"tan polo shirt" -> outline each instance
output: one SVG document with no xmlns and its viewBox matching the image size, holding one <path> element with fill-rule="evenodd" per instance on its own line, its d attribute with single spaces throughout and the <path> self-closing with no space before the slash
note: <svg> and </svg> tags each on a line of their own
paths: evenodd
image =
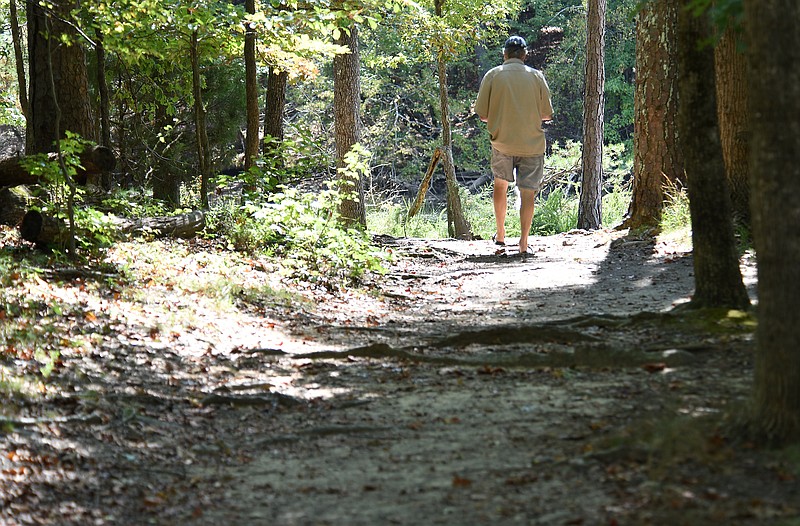
<svg viewBox="0 0 800 526">
<path fill-rule="evenodd" d="M 501 65 L 489 70 L 482 80 L 475 106 L 475 111 L 479 117 L 486 120 L 492 146 L 502 153 L 515 156 L 532 156 L 544 154 L 546 145 L 542 124 L 542 117 L 551 117 L 553 112 L 549 87 L 541 71 L 526 66 L 520 59 L 510 58 Z"/>
</svg>

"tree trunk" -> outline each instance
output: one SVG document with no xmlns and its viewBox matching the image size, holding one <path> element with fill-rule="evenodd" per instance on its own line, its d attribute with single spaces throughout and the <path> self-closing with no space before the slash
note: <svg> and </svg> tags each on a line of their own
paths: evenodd
<svg viewBox="0 0 800 526">
<path fill-rule="evenodd" d="M 447 204 L 448 232 L 451 237 L 459 239 L 473 239 L 469 224 L 464 217 L 458 186 L 455 175 L 455 170 L 452 151 L 452 137 L 450 123 L 447 75 L 444 49 L 440 46 L 437 53 L 437 68 L 439 84 L 439 93 L 442 128 L 442 138 L 443 168 L 445 173 L 447 189 Z M 436 0 L 435 5 L 435 14 L 439 17 L 443 16 L 444 0 Z"/>
<path fill-rule="evenodd" d="M 260 109 L 258 103 L 258 80 L 256 64 L 256 32 L 252 23 L 245 21 L 245 35 L 244 50 L 245 72 L 246 104 L 246 126 L 245 149 L 244 153 L 246 170 L 252 167 L 253 163 L 259 152 L 259 113 Z M 247 14 L 255 14 L 255 0 L 246 0 L 245 5 Z"/>
<path fill-rule="evenodd" d="M 65 131 L 70 131 L 90 140 L 97 140 L 94 126 L 88 88 L 88 77 L 83 48 L 73 24 L 68 23 L 72 19 L 71 10 L 76 7 L 74 2 L 64 0 L 53 3 L 52 11 L 46 11 L 36 2 L 27 2 L 28 21 L 30 77 L 30 111 L 28 133 L 28 154 L 54 151 L 54 142 L 63 137 Z M 56 130 L 53 117 L 56 113 L 57 103 L 62 117 L 60 129 Z M 55 86 L 55 93 L 51 88 L 50 64 L 52 67 L 52 79 Z M 72 45 L 65 45 L 60 38 L 66 38 L 72 41 Z"/>
<path fill-rule="evenodd" d="M 742 279 L 732 223 L 730 199 L 727 186 L 717 123 L 713 49 L 698 44 L 711 35 L 707 13 L 697 17 L 685 7 L 690 0 L 683 0 L 679 15 L 678 33 L 679 49 L 679 126 L 682 148 L 684 153 L 691 213 L 695 288 L 692 305 L 698 307 L 747 308 L 750 303 Z"/>
<path fill-rule="evenodd" d="M 201 204 L 204 209 L 208 209 L 208 188 L 210 176 L 210 156 L 206 123 L 206 114 L 202 96 L 202 88 L 199 61 L 199 41 L 198 32 L 196 29 L 192 34 L 190 50 L 192 69 L 192 75 L 195 121 L 196 133 L 196 143 L 201 182 L 200 192 Z"/>
<path fill-rule="evenodd" d="M 579 205 L 578 220 L 578 228 L 590 230 L 597 229 L 602 225 L 602 196 L 603 174 L 602 163 L 604 124 L 604 88 L 605 84 L 604 61 L 605 26 L 606 0 L 589 0 L 587 19 L 587 56 L 585 74 L 585 101 L 583 131 L 582 170 L 582 188 Z"/>
<path fill-rule="evenodd" d="M 180 180 L 176 173 L 169 166 L 169 156 L 170 140 L 161 144 L 161 149 L 154 158 L 152 164 L 152 184 L 153 198 L 175 206 L 180 205 Z M 154 109 L 154 127 L 159 130 L 163 130 L 168 123 L 170 122 L 166 107 L 162 104 L 157 103 Z"/>
<path fill-rule="evenodd" d="M 800 164 L 797 159 L 800 134 L 797 118 L 800 113 L 800 38 L 796 25 L 800 17 L 800 4 L 795 0 L 745 0 L 745 13 L 748 24 L 748 77 L 750 93 L 759 95 L 749 100 L 751 138 L 750 161 L 753 235 L 758 257 L 758 320 L 753 427 L 757 438 L 779 445 L 800 442 L 800 309 L 797 302 L 800 295 L 800 230 L 800 209 L 797 205 L 797 196 L 800 191 Z"/>
<path fill-rule="evenodd" d="M 127 111 L 128 107 L 124 97 L 118 97 L 116 108 L 117 112 L 116 143 L 119 161 L 118 169 L 116 170 L 117 182 L 122 188 L 129 188 L 132 182 L 128 163 L 129 153 L 127 126 Z M 122 87 L 122 72 L 118 71 L 116 86 L 119 91 Z"/>
<path fill-rule="evenodd" d="M 340 170 L 341 191 L 350 194 L 341 203 L 339 212 L 344 222 L 349 226 L 366 228 L 366 215 L 364 203 L 363 174 L 346 174 L 341 171 L 346 166 L 345 157 L 360 140 L 361 127 L 360 118 L 360 82 L 359 78 L 360 60 L 357 26 L 353 24 L 348 28 L 342 29 L 336 43 L 349 49 L 349 53 L 334 56 L 334 102 L 337 167 Z"/>
<path fill-rule="evenodd" d="M 9 20 L 11 29 L 15 60 L 17 77 L 19 102 L 22 113 L 26 118 L 29 116 L 29 108 L 27 92 L 27 83 L 25 71 L 18 17 L 17 18 L 16 0 L 9 0 Z"/>
<path fill-rule="evenodd" d="M 271 137 L 274 142 L 268 146 L 265 142 L 264 149 L 264 154 L 268 156 L 278 156 L 277 147 L 284 139 L 284 114 L 286 95 L 286 91 L 288 80 L 288 73 L 284 71 L 279 71 L 275 67 L 271 67 L 268 73 L 266 95 L 264 126 L 264 138 Z M 282 165 L 282 159 L 276 159 L 278 165 Z"/>
<path fill-rule="evenodd" d="M 737 51 L 737 34 L 730 28 L 725 31 L 715 50 L 715 59 L 718 115 L 721 143 L 727 178 L 730 190 L 734 220 L 749 226 L 750 218 L 750 193 L 748 177 L 748 126 L 751 120 L 748 111 L 748 91 L 746 81 L 746 59 L 743 53 Z"/>
<path fill-rule="evenodd" d="M 111 147 L 110 99 L 106 75 L 106 58 L 102 32 L 99 28 L 95 30 L 96 40 L 96 49 L 97 71 L 96 79 L 99 96 L 100 122 L 100 144 L 107 148 Z M 100 177 L 98 182 L 99 186 L 107 190 L 111 190 L 111 174 L 108 172 L 103 172 Z"/>
<path fill-rule="evenodd" d="M 437 64 L 438 71 L 442 129 L 442 165 L 445 173 L 447 189 L 447 204 L 448 232 L 451 237 L 458 239 L 472 239 L 470 227 L 464 216 L 458 186 L 455 175 L 455 170 L 452 151 L 452 139 L 449 114 L 449 104 L 447 90 L 446 64 L 444 58 L 444 51 L 439 49 Z"/>
<path fill-rule="evenodd" d="M 634 156 L 634 177 L 631 203 L 628 216 L 621 227 L 637 230 L 657 228 L 660 223 L 665 196 L 664 185 L 676 187 L 683 176 L 683 162 L 678 140 L 677 114 L 678 110 L 677 59 L 676 29 L 677 25 L 677 7 L 672 0 L 655 0 L 646 4 L 638 14 L 636 34 L 636 70 Z"/>
</svg>

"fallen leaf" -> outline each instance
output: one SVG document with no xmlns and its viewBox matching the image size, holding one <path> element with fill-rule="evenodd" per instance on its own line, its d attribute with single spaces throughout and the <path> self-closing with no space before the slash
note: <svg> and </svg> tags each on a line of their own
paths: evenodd
<svg viewBox="0 0 800 526">
<path fill-rule="evenodd" d="M 469 479 L 460 477 L 461 476 L 455 475 L 453 478 L 452 483 L 453 487 L 459 487 L 463 488 L 470 487 L 472 483 L 473 482 Z"/>
<path fill-rule="evenodd" d="M 643 365 L 642 368 L 646 370 L 646 371 L 650 373 L 654 373 L 663 371 L 667 367 L 666 363 L 660 362 L 655 363 L 648 363 Z"/>
</svg>

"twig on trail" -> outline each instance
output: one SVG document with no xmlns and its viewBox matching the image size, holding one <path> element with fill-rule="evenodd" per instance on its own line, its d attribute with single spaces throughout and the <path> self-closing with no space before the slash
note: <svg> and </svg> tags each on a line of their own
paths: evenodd
<svg viewBox="0 0 800 526">
<path fill-rule="evenodd" d="M 404 280 L 422 279 L 426 279 L 436 277 L 432 274 L 410 273 L 390 273 L 386 274 L 387 279 L 388 278 Z"/>
<path fill-rule="evenodd" d="M 268 405 L 273 406 L 283 406 L 292 407 L 302 404 L 299 400 L 290 396 L 279 393 L 270 393 L 267 395 L 237 396 L 214 394 L 206 396 L 199 401 L 202 406 L 217 405 L 228 405 L 236 407 L 253 406 Z"/>
<path fill-rule="evenodd" d="M 390 298 L 404 300 L 411 300 L 415 299 L 412 296 L 405 294 L 398 293 L 390 291 L 382 291 L 383 296 Z"/>
<path fill-rule="evenodd" d="M 455 280 L 471 276 L 476 276 L 488 274 L 492 274 L 492 271 L 486 271 L 466 270 L 468 271 L 463 271 L 445 274 L 437 277 L 430 280 L 433 285 L 442 281 L 450 279 Z"/>
<path fill-rule="evenodd" d="M 293 434 L 281 435 L 261 440 L 256 442 L 252 447 L 259 448 L 268 445 L 298 441 L 304 437 L 320 437 L 345 434 L 368 434 L 378 432 L 389 432 L 396 431 L 394 428 L 386 426 L 369 426 L 347 425 L 328 425 L 299 431 Z"/>
<path fill-rule="evenodd" d="M 365 346 L 343 351 L 322 351 L 296 355 L 291 357 L 295 359 L 340 359 L 357 358 L 396 359 L 414 362 L 429 363 L 444 365 L 467 365 L 479 366 L 484 364 L 475 360 L 437 356 L 428 356 L 415 353 L 402 349 L 396 349 L 386 344 L 379 343 Z M 415 347 L 408 347 L 409 350 Z"/>
<path fill-rule="evenodd" d="M 143 472 L 168 475 L 180 479 L 186 478 L 187 474 L 185 469 L 180 471 L 146 465 L 137 463 L 133 465 L 129 466 L 118 464 L 114 468 L 128 468 L 132 471 L 137 472 Z"/>
<path fill-rule="evenodd" d="M 538 324 L 540 325 L 520 326 L 516 327 L 502 326 L 462 332 L 429 344 L 435 347 L 463 347 L 473 344 L 502 344 L 546 342 L 555 342 L 567 344 L 577 342 L 596 342 L 600 339 L 569 327 L 560 327 L 549 324 Z"/>
<path fill-rule="evenodd" d="M 435 358 L 414 354 L 402 349 L 396 349 L 386 344 L 378 343 L 342 351 L 321 351 L 296 355 L 292 357 L 296 359 L 346 359 L 351 357 L 360 358 L 393 358 L 413 361 L 446 360 L 449 364 L 450 358 Z"/>
<path fill-rule="evenodd" d="M 234 354 L 257 354 L 265 356 L 281 356 L 287 354 L 283 350 L 271 348 L 256 348 L 246 349 L 238 348 L 231 351 Z"/>
<path fill-rule="evenodd" d="M 98 413 L 92 413 L 88 415 L 57 416 L 47 418 L 19 417 L 15 418 L 11 417 L 0 416 L 0 428 L 9 426 L 14 427 L 34 426 L 42 424 L 82 424 L 91 425 L 98 424 L 103 422 L 102 416 Z"/>
</svg>

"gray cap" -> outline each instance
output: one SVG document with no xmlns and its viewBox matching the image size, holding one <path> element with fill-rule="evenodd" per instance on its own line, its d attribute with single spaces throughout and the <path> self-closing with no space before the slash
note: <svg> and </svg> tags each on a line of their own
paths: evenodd
<svg viewBox="0 0 800 526">
<path fill-rule="evenodd" d="M 520 36 L 510 36 L 506 41 L 504 45 L 504 50 L 523 49 L 527 48 L 527 44 L 524 38 Z"/>
</svg>

